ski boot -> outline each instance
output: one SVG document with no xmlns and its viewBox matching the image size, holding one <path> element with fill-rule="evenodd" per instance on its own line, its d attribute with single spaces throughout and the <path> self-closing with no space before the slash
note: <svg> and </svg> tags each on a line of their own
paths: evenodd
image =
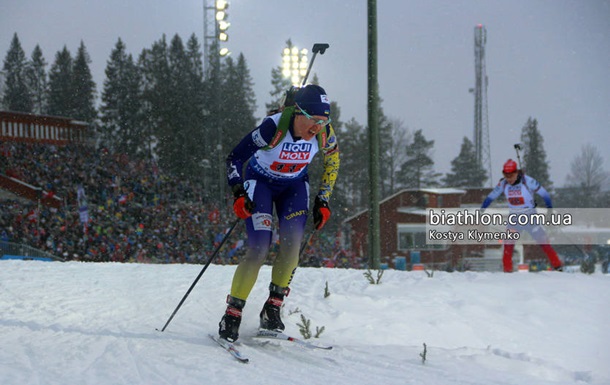
<svg viewBox="0 0 610 385">
<path fill-rule="evenodd" d="M 563 272 L 564 270 L 564 265 L 562 264 L 558 266 L 552 266 L 552 270 L 554 271 Z"/>
<path fill-rule="evenodd" d="M 260 328 L 263 329 L 283 332 L 285 328 L 280 316 L 280 310 L 285 296 L 287 296 L 290 290 L 288 287 L 280 287 L 272 283 L 269 285 L 270 294 L 260 314 Z"/>
<path fill-rule="evenodd" d="M 228 305 L 225 313 L 219 323 L 219 337 L 224 339 L 230 342 L 234 342 L 238 339 L 239 335 L 238 331 L 241 323 L 242 310 L 245 305 L 245 301 L 228 295 L 227 300 Z"/>
</svg>

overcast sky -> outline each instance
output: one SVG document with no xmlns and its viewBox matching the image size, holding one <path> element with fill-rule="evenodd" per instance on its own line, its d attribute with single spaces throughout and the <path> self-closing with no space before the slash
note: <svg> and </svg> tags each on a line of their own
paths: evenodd
<svg viewBox="0 0 610 385">
<path fill-rule="evenodd" d="M 490 146 L 494 181 L 500 177 L 501 166 L 506 159 L 515 156 L 513 144 L 519 142 L 521 129 L 529 117 L 537 118 L 550 165 L 551 178 L 556 186 L 563 186 L 572 161 L 586 142 L 595 145 L 605 159 L 604 168 L 610 170 L 610 22 L 610 0 L 468 0 L 377 0 L 380 104 L 386 115 L 403 121 L 412 131 L 422 129 L 426 138 L 435 140 L 434 154 L 437 170 L 444 173 L 450 170 L 450 162 L 458 155 L 463 136 L 473 139 L 474 98 L 468 89 L 474 87 L 474 27 L 480 23 L 487 28 L 486 63 L 489 82 L 488 94 Z M 257 116 L 262 118 L 271 88 L 271 69 L 281 64 L 281 51 L 289 37 L 296 46 L 310 49 L 315 42 L 328 42 L 331 48 L 323 55 L 318 55 L 313 70 L 332 100 L 338 101 L 344 122 L 354 118 L 364 126 L 367 121 L 367 10 L 365 0 L 232 0 L 229 9 L 229 47 L 235 58 L 240 53 L 244 54 L 254 80 L 258 106 Z M 65 44 L 74 56 L 82 39 L 91 57 L 91 68 L 99 93 L 102 88 L 107 59 L 120 36 L 136 59 L 143 48 L 148 48 L 165 33 L 169 39 L 178 33 L 185 42 L 194 32 L 201 41 L 203 37 L 203 0 L 90 0 L 0 0 L 0 54 L 3 60 L 16 31 L 28 58 L 38 43 L 49 65 Z"/>
</svg>

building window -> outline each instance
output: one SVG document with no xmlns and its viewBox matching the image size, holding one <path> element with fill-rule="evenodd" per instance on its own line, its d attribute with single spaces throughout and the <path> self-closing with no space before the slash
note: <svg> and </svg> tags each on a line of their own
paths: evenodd
<svg viewBox="0 0 610 385">
<path fill-rule="evenodd" d="M 426 244 L 427 237 L 425 224 L 407 225 L 409 224 L 398 224 L 397 227 L 398 251 L 417 250 L 432 250 L 447 249 L 447 245 L 437 244 Z"/>
</svg>

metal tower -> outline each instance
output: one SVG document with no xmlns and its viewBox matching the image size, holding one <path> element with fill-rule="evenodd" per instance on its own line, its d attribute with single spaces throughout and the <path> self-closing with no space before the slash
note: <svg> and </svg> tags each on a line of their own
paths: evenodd
<svg viewBox="0 0 610 385">
<path fill-rule="evenodd" d="M 486 72 L 485 55 L 486 33 L 486 29 L 481 23 L 474 28 L 475 42 L 474 46 L 475 58 L 475 88 L 470 90 L 475 94 L 474 125 L 474 138 L 473 142 L 475 149 L 477 162 L 488 172 L 489 185 L 493 186 L 490 152 L 489 135 L 488 113 L 487 92 L 488 80 Z"/>
<path fill-rule="evenodd" d="M 229 49 L 221 46 L 221 43 L 225 43 L 229 40 L 228 30 L 231 24 L 227 21 L 228 17 L 227 9 L 230 3 L 226 0 L 203 0 L 203 50 L 204 68 L 209 65 L 210 58 L 218 58 L 226 56 L 230 54 Z M 217 49 L 213 53 L 211 48 Z"/>
</svg>

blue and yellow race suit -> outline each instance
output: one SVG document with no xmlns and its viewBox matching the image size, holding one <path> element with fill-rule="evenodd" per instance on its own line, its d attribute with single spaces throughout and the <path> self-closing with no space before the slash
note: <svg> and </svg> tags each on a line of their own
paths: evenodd
<svg viewBox="0 0 610 385">
<path fill-rule="evenodd" d="M 237 268 L 232 283 L 231 296 L 246 300 L 257 279 L 259 270 L 266 258 L 272 239 L 272 225 L 274 204 L 278 220 L 279 252 L 273 264 L 271 282 L 280 287 L 288 287 L 298 263 L 299 257 L 299 247 L 303 239 L 308 212 L 309 188 L 308 167 L 317 153 L 321 151 L 324 157 L 324 169 L 321 183 L 317 196 L 324 201 L 329 201 L 336 180 L 339 167 L 339 154 L 337 140 L 332 125 L 328 125 L 315 137 L 308 141 L 293 135 L 294 116 L 291 110 L 285 111 L 282 119 L 282 112 L 265 118 L 261 124 L 242 139 L 227 158 L 227 172 L 229 185 L 243 184 L 249 197 L 255 204 L 253 215 L 245 220 L 248 237 L 246 254 Z"/>
</svg>

